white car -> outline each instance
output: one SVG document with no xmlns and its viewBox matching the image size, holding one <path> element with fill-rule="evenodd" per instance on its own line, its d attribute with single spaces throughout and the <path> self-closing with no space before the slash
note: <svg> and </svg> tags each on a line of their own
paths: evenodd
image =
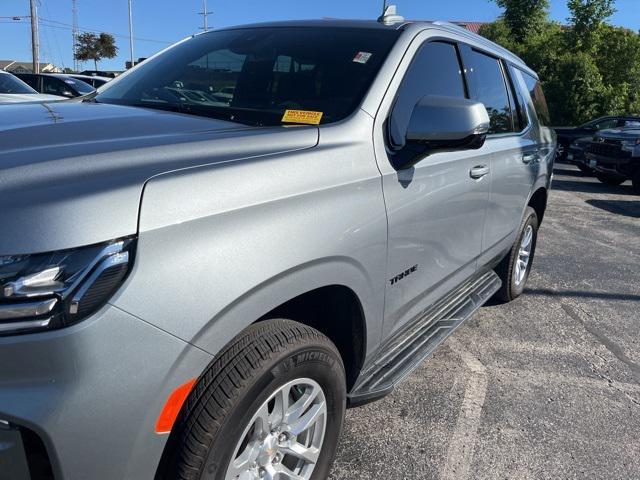
<svg viewBox="0 0 640 480">
<path fill-rule="evenodd" d="M 11 103 L 36 103 L 56 101 L 60 101 L 61 97 L 51 95 L 41 94 L 36 91 L 24 82 L 8 72 L 0 70 L 0 105 Z"/>
</svg>

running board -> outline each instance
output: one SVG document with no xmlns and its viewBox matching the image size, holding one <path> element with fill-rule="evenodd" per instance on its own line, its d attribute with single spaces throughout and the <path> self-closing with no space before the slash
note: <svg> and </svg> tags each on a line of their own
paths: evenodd
<svg viewBox="0 0 640 480">
<path fill-rule="evenodd" d="M 362 405 L 383 397 L 392 391 L 395 386 L 421 364 L 438 346 L 497 292 L 501 286 L 501 281 L 495 272 L 491 270 L 466 282 L 441 300 L 424 311 L 417 320 L 397 334 L 379 349 L 373 360 L 364 368 L 356 384 L 348 396 L 348 403 L 350 407 Z"/>
</svg>

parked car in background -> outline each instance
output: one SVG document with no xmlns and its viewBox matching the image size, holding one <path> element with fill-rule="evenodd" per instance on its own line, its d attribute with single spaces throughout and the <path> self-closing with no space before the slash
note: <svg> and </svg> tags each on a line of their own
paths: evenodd
<svg viewBox="0 0 640 480">
<path fill-rule="evenodd" d="M 2 181 L 0 260 L 0 455 L 11 479 L 27 478 L 33 466 L 48 466 L 57 480 L 220 479 L 324 480 L 328 477 L 347 408 L 383 398 L 492 296 L 507 303 L 523 293 L 532 267 L 538 231 L 544 216 L 554 163 L 555 133 L 542 123 L 549 117 L 537 74 L 515 55 L 484 38 L 447 22 L 407 22 L 390 8 L 380 22 L 335 20 L 280 22 L 214 30 L 191 37 L 142 64 L 86 102 L 61 102 L 52 113 L 39 106 L 11 107 L 8 115 L 0 115 L 0 169 Z M 233 85 L 228 102 L 206 102 L 183 93 L 215 91 Z"/>
<path fill-rule="evenodd" d="M 32 87 L 32 88 L 41 93 L 69 98 L 75 98 L 93 93 L 96 89 L 90 85 L 80 80 L 75 79 L 63 74 L 43 74 L 21 73 L 15 75 Z"/>
<path fill-rule="evenodd" d="M 588 146 L 585 154 L 589 167 L 595 170 L 595 176 L 602 182 L 608 185 L 619 185 L 628 180 L 632 181 L 634 191 L 640 195 L 640 126 L 627 128 L 604 130 L 598 132 Z"/>
<path fill-rule="evenodd" d="M 112 80 L 112 77 L 90 76 L 78 74 L 67 74 L 68 77 L 81 81 L 90 85 L 96 89 L 102 86 Z"/>
<path fill-rule="evenodd" d="M 0 70 L 0 104 L 19 103 L 33 103 L 49 101 L 60 101 L 60 97 L 49 95 L 41 94 L 32 88 L 27 84 L 12 74 L 6 71 Z"/>
<path fill-rule="evenodd" d="M 556 160 L 561 161 L 566 161 L 569 147 L 573 142 L 581 138 L 594 135 L 597 131 L 605 129 L 617 128 L 627 126 L 632 126 L 634 123 L 640 125 L 640 117 L 636 116 L 605 116 L 590 121 L 577 127 L 554 127 L 557 137 L 558 146 L 556 153 Z"/>
<path fill-rule="evenodd" d="M 566 162 L 575 165 L 584 173 L 590 175 L 595 171 L 588 165 L 588 162 L 585 156 L 585 152 L 592 140 L 592 136 L 580 138 L 574 141 L 568 148 Z"/>
<path fill-rule="evenodd" d="M 81 72 L 80 71 L 79 75 L 90 76 L 96 76 L 110 78 L 112 79 L 117 77 L 117 74 L 113 72 L 102 71 L 94 70 L 85 70 Z"/>
</svg>

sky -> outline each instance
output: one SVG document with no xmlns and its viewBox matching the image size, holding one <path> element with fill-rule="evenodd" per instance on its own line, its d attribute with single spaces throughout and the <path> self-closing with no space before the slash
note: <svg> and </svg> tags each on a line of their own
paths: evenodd
<svg viewBox="0 0 640 480">
<path fill-rule="evenodd" d="M 383 0 L 208 0 L 207 10 L 214 12 L 209 17 L 209 28 L 264 21 L 295 19 L 309 19 L 326 17 L 375 19 L 380 13 Z M 133 0 L 134 49 L 135 57 L 147 57 L 176 41 L 197 32 L 202 25 L 203 0 Z M 101 61 L 99 68 L 107 70 L 121 70 L 129 57 L 127 0 L 78 0 L 78 24 L 81 31 L 107 32 L 115 34 L 119 53 L 115 59 Z M 72 0 L 37 0 L 39 5 L 40 27 L 41 61 L 51 62 L 61 67 L 72 67 Z M 411 19 L 470 21 L 493 21 L 501 12 L 491 0 L 396 0 L 400 14 Z M 29 18 L 16 21 L 10 17 L 29 15 L 29 0 L 0 0 L 0 59 L 30 61 L 31 55 Z M 610 20 L 612 24 L 640 31 L 640 0 L 616 0 L 617 13 Z M 553 19 L 564 22 L 568 16 L 565 0 L 551 0 L 551 15 Z M 93 69 L 92 63 L 85 67 Z"/>
</svg>

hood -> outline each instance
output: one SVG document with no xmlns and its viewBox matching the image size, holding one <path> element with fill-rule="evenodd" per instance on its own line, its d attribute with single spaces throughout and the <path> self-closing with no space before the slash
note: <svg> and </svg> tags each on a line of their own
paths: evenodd
<svg viewBox="0 0 640 480">
<path fill-rule="evenodd" d="M 573 143 L 573 145 L 583 147 L 587 145 L 592 142 L 593 137 L 591 136 L 587 136 L 589 137 L 583 137 L 576 139 Z"/>
<path fill-rule="evenodd" d="M 12 94 L 0 93 L 0 105 L 4 104 L 17 103 L 30 103 L 53 102 L 58 102 L 68 100 L 64 97 L 49 95 L 36 93 L 30 94 Z"/>
<path fill-rule="evenodd" d="M 602 130 L 597 133 L 596 137 L 600 137 L 608 139 L 617 140 L 632 140 L 640 138 L 640 128 L 636 127 L 630 127 L 632 128 L 612 129 Z"/>
<path fill-rule="evenodd" d="M 154 176 L 171 171 L 250 158 L 257 162 L 261 156 L 314 147 L 318 141 L 318 128 L 314 126 L 257 128 L 213 119 L 140 108 L 80 102 L 53 103 L 0 107 L 0 223 L 5 234 L 0 237 L 0 255 L 42 252 L 87 245 L 137 233 L 139 203 L 145 182 Z"/>
<path fill-rule="evenodd" d="M 568 133 L 570 133 L 578 129 L 574 126 L 559 126 L 557 127 L 551 127 L 557 134 Z"/>
</svg>

